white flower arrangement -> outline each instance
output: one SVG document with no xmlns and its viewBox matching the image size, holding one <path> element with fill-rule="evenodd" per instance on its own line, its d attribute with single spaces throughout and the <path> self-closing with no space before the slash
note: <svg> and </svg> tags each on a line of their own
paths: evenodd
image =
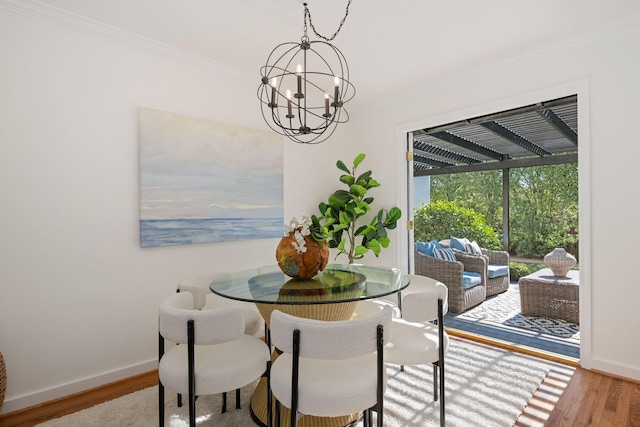
<svg viewBox="0 0 640 427">
<path fill-rule="evenodd" d="M 289 225 L 285 224 L 284 229 L 284 237 L 289 237 L 292 232 L 295 240 L 290 244 L 295 248 L 296 252 L 301 254 L 307 252 L 305 237 L 311 234 L 310 227 L 312 223 L 311 219 L 308 217 L 303 215 L 300 222 L 294 217 L 290 220 Z"/>
</svg>

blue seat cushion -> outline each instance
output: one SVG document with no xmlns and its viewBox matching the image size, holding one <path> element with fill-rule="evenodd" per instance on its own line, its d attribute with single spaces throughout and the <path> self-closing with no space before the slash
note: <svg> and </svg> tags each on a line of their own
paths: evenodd
<svg viewBox="0 0 640 427">
<path fill-rule="evenodd" d="M 507 275 L 509 274 L 509 266 L 505 265 L 489 264 L 488 267 L 488 278 L 494 278 Z"/>
<path fill-rule="evenodd" d="M 415 244 L 416 250 L 420 253 L 431 257 L 435 257 L 434 253 L 434 249 L 441 249 L 441 246 L 439 242 L 435 240 L 433 240 L 429 242 L 416 242 Z"/>
<path fill-rule="evenodd" d="M 463 274 L 463 287 L 464 289 L 468 289 L 481 284 L 482 282 L 481 274 L 473 272 L 468 272 L 464 271 Z"/>
</svg>

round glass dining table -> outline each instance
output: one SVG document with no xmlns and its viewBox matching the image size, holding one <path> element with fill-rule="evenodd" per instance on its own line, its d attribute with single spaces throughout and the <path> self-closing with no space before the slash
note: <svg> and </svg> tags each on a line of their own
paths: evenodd
<svg viewBox="0 0 640 427">
<path fill-rule="evenodd" d="M 394 294 L 406 288 L 409 284 L 409 279 L 396 268 L 379 267 L 356 264 L 328 264 L 322 272 L 310 279 L 295 279 L 285 275 L 277 265 L 239 271 L 221 276 L 211 282 L 210 288 L 213 293 L 231 299 L 254 303 L 269 328 L 271 313 L 276 309 L 295 316 L 329 321 L 350 320 L 359 301 Z M 267 425 L 267 391 L 266 378 L 261 378 L 251 399 L 251 413 L 254 420 L 261 425 Z M 298 421 L 299 427 L 340 427 L 352 424 L 358 418 L 359 414 L 333 418 L 305 416 Z M 281 413 L 282 426 L 289 426 L 288 410 L 283 407 Z M 273 359 L 278 356 L 274 353 Z"/>
</svg>

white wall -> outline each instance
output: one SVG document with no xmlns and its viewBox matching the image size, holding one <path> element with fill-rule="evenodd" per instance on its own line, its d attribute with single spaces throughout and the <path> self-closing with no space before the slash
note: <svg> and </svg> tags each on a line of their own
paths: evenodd
<svg viewBox="0 0 640 427">
<path fill-rule="evenodd" d="M 639 205 L 638 192 L 635 183 L 640 178 L 638 166 L 640 155 L 636 124 L 640 116 L 639 89 L 640 61 L 635 53 L 640 51 L 640 16 L 633 17 L 575 40 L 564 41 L 546 51 L 522 52 L 521 58 L 505 58 L 505 62 L 489 69 L 451 75 L 439 80 L 426 81 L 421 85 L 413 86 L 381 101 L 359 105 L 353 118 L 364 150 L 372 154 L 377 163 L 386 165 L 383 181 L 404 181 L 404 132 L 504 110 L 579 92 L 580 177 L 581 241 L 581 301 L 586 316 L 581 319 L 583 363 L 588 367 L 640 380 L 640 341 L 636 339 L 639 324 L 638 305 L 640 294 L 635 267 L 635 250 L 624 250 L 625 242 L 640 241 L 640 227 L 636 218 Z M 386 187 L 383 198 L 401 205 L 406 202 L 406 186 L 398 189 Z M 397 264 L 401 265 L 407 262 L 398 254 Z M 397 162 L 387 160 L 395 154 Z"/>
<path fill-rule="evenodd" d="M 0 349 L 6 362 L 8 382 L 4 413 L 157 367 L 157 305 L 174 291 L 179 278 L 214 271 L 228 271 L 273 263 L 277 239 L 140 249 L 138 241 L 138 147 L 137 108 L 141 106 L 255 128 L 265 128 L 255 94 L 258 80 L 231 79 L 222 73 L 139 48 L 116 43 L 0 8 L 0 215 Z"/>
</svg>

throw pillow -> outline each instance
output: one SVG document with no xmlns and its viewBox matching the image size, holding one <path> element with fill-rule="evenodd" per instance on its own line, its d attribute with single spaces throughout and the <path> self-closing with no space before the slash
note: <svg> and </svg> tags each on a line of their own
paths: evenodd
<svg viewBox="0 0 640 427">
<path fill-rule="evenodd" d="M 450 246 L 452 249 L 456 249 L 462 251 L 462 252 L 466 252 L 466 244 L 471 242 L 466 238 L 457 238 L 452 236 L 450 239 Z"/>
<path fill-rule="evenodd" d="M 433 240 L 429 242 L 416 242 L 415 245 L 416 249 L 418 252 L 431 257 L 434 257 L 434 249 L 438 248 L 438 249 L 442 248 L 438 241 L 434 240 Z"/>
<path fill-rule="evenodd" d="M 466 244 L 466 251 L 473 255 L 482 255 L 482 253 L 481 249 L 479 245 L 476 241 L 473 241 L 473 242 Z"/>
<path fill-rule="evenodd" d="M 437 247 L 434 251 L 435 258 L 443 260 L 453 261 L 457 261 L 454 253 L 452 249 L 447 248 L 443 248 L 439 249 Z"/>
</svg>

